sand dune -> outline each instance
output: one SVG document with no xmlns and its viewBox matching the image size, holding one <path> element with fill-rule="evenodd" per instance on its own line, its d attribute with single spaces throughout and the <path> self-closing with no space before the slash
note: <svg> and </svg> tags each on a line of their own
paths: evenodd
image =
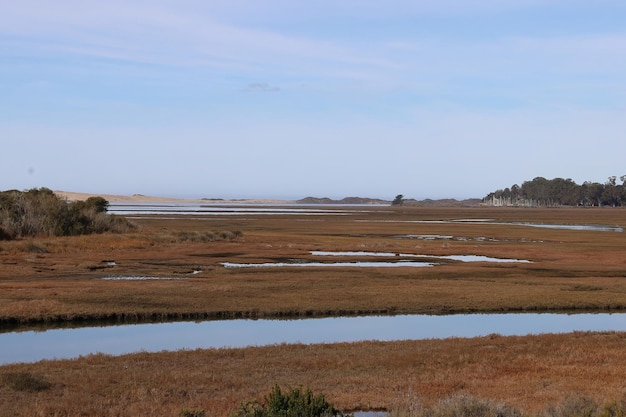
<svg viewBox="0 0 626 417">
<path fill-rule="evenodd" d="M 84 200 L 90 197 L 99 196 L 104 198 L 112 203 L 166 203 L 217 204 L 286 204 L 295 202 L 289 200 L 269 199 L 221 199 L 215 198 L 187 199 L 156 196 L 148 196 L 140 194 L 135 194 L 128 196 L 107 194 L 85 193 L 63 191 L 59 190 L 55 190 L 56 194 L 71 201 Z"/>
</svg>

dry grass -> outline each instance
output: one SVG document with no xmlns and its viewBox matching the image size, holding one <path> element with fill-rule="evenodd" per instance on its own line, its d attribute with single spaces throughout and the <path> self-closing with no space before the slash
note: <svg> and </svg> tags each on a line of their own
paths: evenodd
<svg viewBox="0 0 626 417">
<path fill-rule="evenodd" d="M 464 395 L 497 401 L 527 413 L 537 413 L 552 404 L 559 404 L 574 396 L 591 398 L 599 402 L 624 398 L 623 376 L 626 371 L 626 335 L 616 333 L 572 333 L 574 334 L 519 337 L 492 336 L 483 338 L 318 345 L 286 345 L 241 349 L 183 351 L 171 353 L 143 353 L 114 357 L 95 355 L 69 361 L 51 361 L 0 367 L 0 374 L 35 374 L 51 386 L 41 391 L 17 390 L 6 384 L 0 385 L 0 416 L 77 415 L 104 416 L 175 416 L 182 408 L 207 410 L 208 415 L 225 416 L 243 401 L 265 395 L 275 383 L 285 387 L 308 387 L 323 394 L 337 407 L 344 410 L 365 409 L 393 409 L 417 403 L 429 407 L 450 396 Z"/>
<path fill-rule="evenodd" d="M 198 217 L 169 220 L 152 217 L 136 220 L 143 227 L 140 232 L 122 235 L 110 234 L 0 243 L 0 321 L 19 322 L 120 317 L 196 317 L 352 314 L 375 312 L 415 313 L 442 313 L 475 311 L 622 310 L 626 307 L 626 258 L 623 233 L 543 229 L 499 224 L 418 223 L 406 221 L 468 218 L 555 223 L 591 223 L 626 226 L 626 211 L 622 209 L 528 209 L 463 208 L 447 209 L 372 209 L 366 212 L 339 216 L 251 216 L 215 219 Z M 533 260 L 530 264 L 452 262 L 432 268 L 332 268 L 225 269 L 220 262 L 277 262 L 293 259 L 312 259 L 311 250 L 378 251 L 433 255 L 471 254 Z M 168 281 L 102 281 L 105 276 L 150 276 L 186 278 Z M 401 237 L 414 234 L 451 235 L 466 240 L 420 240 Z"/>
<path fill-rule="evenodd" d="M 622 310 L 626 308 L 626 260 L 624 233 L 542 229 L 501 224 L 417 223 L 413 221 L 468 218 L 567 224 L 598 224 L 626 227 L 626 209 L 400 208 L 369 209 L 349 216 L 303 216 L 181 217 L 174 221 L 151 216 L 136 220 L 142 230 L 124 235 L 111 234 L 0 243 L 0 319 L 7 323 L 116 317 L 126 319 L 253 315 L 257 316 L 354 314 L 367 312 L 430 313 L 475 311 Z M 141 354 L 113 357 L 97 355 L 70 361 L 53 361 L 0 367 L 0 416 L 110 416 L 177 415 L 182 408 L 207 410 L 208 415 L 226 415 L 242 401 L 266 393 L 276 383 L 286 386 L 303 386 L 325 393 L 328 399 L 343 410 L 399 407 L 417 400 L 427 405 L 457 393 L 503 402 L 531 414 L 576 394 L 602 401 L 624 399 L 623 376 L 626 372 L 626 336 L 615 332 L 558 335 L 302 346 L 296 345 L 243 349 Z M 531 264 L 449 263 L 432 268 L 335 268 L 225 269 L 220 262 L 274 262 L 292 259 L 312 259 L 311 250 L 376 251 L 434 255 L 470 254 L 533 260 Z M 40 390 L 17 390 L 8 382 L 17 375 L 32 375 L 50 386 Z M 99 278 L 113 275 L 187 278 L 167 281 L 104 281 Z M 204 237 L 222 231 L 242 232 L 235 240 L 203 241 Z M 466 239 L 425 240 L 400 237 L 413 234 L 450 235 Z"/>
</svg>

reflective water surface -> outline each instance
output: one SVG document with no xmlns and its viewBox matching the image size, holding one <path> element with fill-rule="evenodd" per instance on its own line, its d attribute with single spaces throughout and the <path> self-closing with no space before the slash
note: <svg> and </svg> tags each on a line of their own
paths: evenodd
<svg viewBox="0 0 626 417">
<path fill-rule="evenodd" d="M 453 260 L 463 262 L 514 262 L 527 263 L 531 261 L 526 260 L 503 258 L 497 258 L 480 255 L 453 255 L 441 256 L 429 255 L 409 254 L 385 252 L 378 252 L 358 251 L 354 252 L 348 251 L 312 251 L 310 254 L 320 256 L 356 256 L 389 257 L 397 256 L 395 257 L 442 259 Z"/>
<path fill-rule="evenodd" d="M 205 348 L 220 348 L 258 346 L 285 343 L 332 343 L 371 340 L 386 341 L 457 337 L 476 337 L 495 333 L 503 335 L 521 335 L 578 331 L 626 331 L 626 313 L 611 314 L 483 314 L 437 316 L 419 315 L 349 317 L 293 320 L 232 320 L 125 325 L 119 326 L 0 333 L 0 364 L 38 361 L 43 359 L 72 358 L 97 352 L 115 355 L 141 351 L 154 351 Z"/>
<path fill-rule="evenodd" d="M 110 214 L 127 215 L 162 215 L 166 214 L 183 215 L 231 216 L 252 214 L 259 215 L 283 215 L 287 214 L 310 215 L 337 215 L 352 214 L 365 211 L 366 206 L 348 206 L 334 205 L 330 207 L 322 205 L 317 207 L 295 204 L 254 204 L 210 203 L 205 204 L 185 203 L 134 203 L 130 204 L 124 203 L 110 203 L 108 210 Z"/>
<path fill-rule="evenodd" d="M 311 251 L 312 256 L 343 257 L 366 257 L 375 258 L 388 257 L 397 258 L 397 261 L 382 261 L 378 260 L 362 261 L 320 262 L 315 262 L 299 259 L 295 259 L 287 262 L 241 263 L 223 262 L 222 265 L 227 268 L 254 268 L 295 267 L 429 267 L 437 265 L 437 263 L 429 261 L 434 259 L 458 261 L 459 262 L 485 262 L 508 263 L 514 262 L 519 263 L 528 263 L 531 261 L 526 260 L 502 258 L 497 258 L 480 255 L 451 255 L 443 256 L 381 252 L 355 251 Z M 422 261 L 413 261 L 408 259 L 421 259 L 425 259 Z"/>
<path fill-rule="evenodd" d="M 361 205 L 321 204 L 313 206 L 298 204 L 228 204 L 207 200 L 206 204 L 186 203 L 110 203 L 108 212 L 112 214 L 129 215 L 162 215 L 166 214 L 179 215 L 237 216 L 244 215 L 281 215 L 290 214 L 323 216 L 324 215 L 342 215 L 368 212 L 367 207 L 386 207 L 374 204 L 368 205 Z M 492 219 L 469 218 L 464 219 L 418 220 L 398 221 L 412 223 L 438 223 L 442 224 L 465 223 L 507 225 L 585 231 L 624 232 L 624 227 L 600 225 L 576 225 L 515 222 L 507 223 L 497 222 Z M 387 220 L 355 220 L 359 222 L 364 221 L 388 222 Z M 446 236 L 432 235 L 441 238 L 452 238 Z M 423 235 L 426 240 L 430 235 Z M 390 222 L 399 222 L 394 219 Z"/>
<path fill-rule="evenodd" d="M 227 268 L 261 268 L 265 267 L 269 268 L 276 267 L 430 267 L 435 265 L 434 263 L 426 262 L 401 260 L 396 262 L 365 262 L 361 261 L 355 262 L 288 262 L 266 263 L 239 263 L 223 262 L 222 265 Z"/>
</svg>

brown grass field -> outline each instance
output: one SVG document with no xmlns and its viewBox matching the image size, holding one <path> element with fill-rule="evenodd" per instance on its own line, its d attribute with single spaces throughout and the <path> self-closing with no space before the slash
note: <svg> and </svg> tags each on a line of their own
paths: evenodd
<svg viewBox="0 0 626 417">
<path fill-rule="evenodd" d="M 141 227 L 134 233 L 0 242 L 0 322 L 8 327 L 19 324 L 24 327 L 47 322 L 113 319 L 122 321 L 216 317 L 259 317 L 333 315 L 380 313 L 444 313 L 522 311 L 624 311 L 626 307 L 626 257 L 624 233 L 536 228 L 503 223 L 516 222 L 626 226 L 626 209 L 562 209 L 363 207 L 334 215 L 247 215 L 142 216 L 133 220 Z M 27 415 L 57 416 L 92 415 L 112 416 L 175 415 L 183 408 L 202 408 L 210 415 L 226 416 L 242 401 L 267 393 L 274 384 L 309 387 L 322 392 L 342 410 L 389 409 L 417 400 L 428 404 L 457 393 L 502 401 L 532 414 L 572 395 L 588 395 L 602 402 L 625 397 L 626 341 L 622 333 L 577 333 L 560 335 L 433 340 L 408 342 L 273 346 L 258 348 L 135 354 L 117 357 L 98 355 L 69 360 L 0 366 L 0 416 Z M 529 260 L 533 263 L 466 263 L 449 261 L 431 268 L 224 268 L 220 262 L 279 262 L 292 259 L 339 261 L 360 259 L 311 256 L 311 251 L 365 251 L 428 255 L 481 255 Z M 8 382 L 15 373 L 26 373 L 47 382 L 46 388 L 36 392 L 16 389 Z M 150 281 L 108 281 L 106 276 L 154 276 L 186 279 Z M 498 224 L 482 222 L 416 222 L 457 219 L 489 219 Z M 447 235 L 455 238 L 427 240 L 412 238 L 408 235 Z M 197 236 L 216 235 L 218 241 L 193 241 Z"/>
</svg>

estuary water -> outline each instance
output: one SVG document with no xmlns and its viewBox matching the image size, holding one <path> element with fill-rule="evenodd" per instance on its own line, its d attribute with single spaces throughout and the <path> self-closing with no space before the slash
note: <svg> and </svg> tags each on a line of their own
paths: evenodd
<svg viewBox="0 0 626 417">
<path fill-rule="evenodd" d="M 127 216 L 148 215 L 198 215 L 216 217 L 224 216 L 279 215 L 337 216 L 367 212 L 374 207 L 386 207 L 379 205 L 355 205 L 327 204 L 312 205 L 292 204 L 246 204 L 218 203 L 208 201 L 204 203 L 111 203 L 108 210 L 109 213 Z M 473 224 L 486 224 L 520 226 L 541 228 L 583 231 L 624 232 L 624 228 L 619 226 L 581 224 L 555 224 L 516 222 L 505 223 L 497 222 L 492 219 L 441 219 L 439 220 L 357 220 L 355 221 L 380 222 L 391 222 L 456 224 L 460 223 Z"/>
<path fill-rule="evenodd" d="M 509 335 L 522 335 L 579 331 L 626 331 L 626 313 L 605 314 L 477 314 L 432 316 L 421 315 L 374 316 L 285 320 L 222 320 L 195 322 L 175 322 L 35 331 L 16 331 L 0 333 L 0 364 L 56 359 L 71 358 L 97 353 L 116 355 L 142 351 L 172 351 L 184 349 L 211 348 L 231 348 L 289 343 L 302 343 L 306 344 L 350 342 L 371 340 L 388 341 L 459 337 L 474 337 L 492 334 Z"/>
</svg>

